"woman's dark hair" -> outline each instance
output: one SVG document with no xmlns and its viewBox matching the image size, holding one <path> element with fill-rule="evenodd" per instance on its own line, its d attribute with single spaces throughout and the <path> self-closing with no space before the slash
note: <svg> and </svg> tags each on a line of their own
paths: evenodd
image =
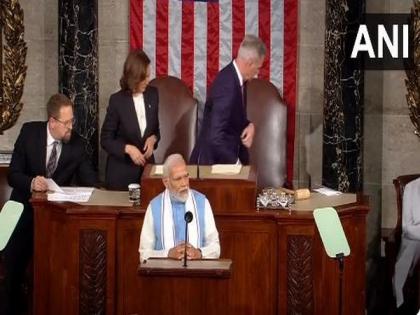
<svg viewBox="0 0 420 315">
<path fill-rule="evenodd" d="M 132 93 L 136 92 L 137 85 L 142 81 L 146 79 L 147 73 L 147 68 L 150 63 L 150 60 L 143 50 L 138 49 L 130 52 L 125 61 L 122 76 L 120 80 L 120 85 L 122 90 L 129 91 Z"/>
</svg>

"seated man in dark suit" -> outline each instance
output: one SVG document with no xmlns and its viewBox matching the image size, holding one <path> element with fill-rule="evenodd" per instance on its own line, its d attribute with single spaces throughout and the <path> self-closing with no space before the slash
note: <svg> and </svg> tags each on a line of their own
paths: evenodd
<svg viewBox="0 0 420 315">
<path fill-rule="evenodd" d="M 210 164 L 233 164 L 239 161 L 243 164 L 249 164 L 249 157 L 248 148 L 251 147 L 254 135 L 254 124 L 247 119 L 246 104 L 246 81 L 256 76 L 264 62 L 266 51 L 265 45 L 258 37 L 251 35 L 246 35 L 240 46 L 237 57 L 223 69 L 219 73 L 211 85 L 205 106 L 201 132 L 191 156 L 190 163 L 206 165 Z"/>
<path fill-rule="evenodd" d="M 32 191 L 47 191 L 47 185 L 46 178 L 51 178 L 59 185 L 65 186 L 70 185 L 73 181 L 82 186 L 93 186 L 98 182 L 97 173 L 90 163 L 85 151 L 85 143 L 80 136 L 72 132 L 74 119 L 73 112 L 73 105 L 69 98 L 61 94 L 51 96 L 47 104 L 48 122 L 28 122 L 23 125 L 15 144 L 11 162 L 9 167 L 8 182 L 13 189 L 10 199 L 24 204 L 24 211 L 3 253 L 3 261 L 5 269 L 5 277 L 0 298 L 0 314 L 19 314 L 22 303 L 20 299 L 21 289 L 25 271 L 33 253 L 33 209 L 29 201 Z"/>
</svg>

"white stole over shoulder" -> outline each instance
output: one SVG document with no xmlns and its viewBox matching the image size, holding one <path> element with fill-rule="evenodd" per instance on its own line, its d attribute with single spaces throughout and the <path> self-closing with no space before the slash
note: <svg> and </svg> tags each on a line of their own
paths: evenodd
<svg viewBox="0 0 420 315">
<path fill-rule="evenodd" d="M 171 205 L 170 195 L 169 191 L 166 189 L 163 194 L 162 202 L 161 207 L 161 236 L 163 248 L 169 249 L 179 244 L 175 244 L 175 228 L 173 220 L 172 203 Z M 198 216 L 197 205 L 193 194 L 191 190 L 189 190 L 187 200 L 185 204 L 185 212 L 190 211 L 193 215 L 193 219 L 188 225 L 188 242 L 196 248 L 199 248 L 201 244 L 200 240 L 201 238 L 201 233 L 199 224 L 198 220 Z"/>
</svg>

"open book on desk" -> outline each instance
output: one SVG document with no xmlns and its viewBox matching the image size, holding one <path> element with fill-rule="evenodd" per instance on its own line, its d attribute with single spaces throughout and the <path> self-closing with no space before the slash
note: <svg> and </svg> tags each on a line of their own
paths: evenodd
<svg viewBox="0 0 420 315">
<path fill-rule="evenodd" d="M 241 164 L 215 164 L 211 166 L 211 174 L 238 174 L 241 172 L 242 166 Z"/>
</svg>

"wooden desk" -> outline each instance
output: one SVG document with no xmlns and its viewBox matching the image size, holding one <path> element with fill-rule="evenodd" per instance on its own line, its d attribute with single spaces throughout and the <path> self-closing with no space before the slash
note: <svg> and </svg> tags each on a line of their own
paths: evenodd
<svg viewBox="0 0 420 315">
<path fill-rule="evenodd" d="M 143 300 L 137 313 L 142 314 L 167 315 L 202 314 L 204 309 L 206 314 L 218 315 L 225 314 L 226 305 L 229 305 L 229 297 L 228 290 L 232 261 L 230 260 L 214 260 L 190 261 L 187 268 L 183 267 L 183 262 L 165 259 L 151 259 L 139 266 L 139 280 L 143 286 L 143 293 L 139 299 Z"/>
<path fill-rule="evenodd" d="M 151 301 L 146 299 L 151 282 L 145 285 L 137 273 L 139 261 L 138 244 L 144 209 L 125 206 L 80 205 L 76 204 L 48 202 L 44 195 L 34 195 L 32 201 L 35 210 L 34 311 L 36 315 L 75 314 L 150 314 L 143 312 Z M 326 256 L 312 216 L 312 208 L 296 208 L 289 216 L 288 211 L 259 211 L 248 209 L 242 211 L 220 210 L 214 215 L 220 235 L 222 258 L 231 258 L 235 268 L 228 280 L 225 309 L 220 312 L 218 301 L 214 300 L 200 310 L 200 314 L 259 314 L 263 315 L 286 314 L 338 314 L 339 274 L 337 263 Z M 338 212 L 351 248 L 351 254 L 345 261 L 343 296 L 343 315 L 364 314 L 365 302 L 365 254 L 367 201 L 360 200 L 338 206 Z M 170 301 L 165 298 L 160 303 L 163 311 Z M 115 192 L 107 192 L 108 198 L 117 199 Z M 197 314 L 197 312 L 186 310 L 185 314 Z M 178 286 L 180 282 L 174 281 L 171 285 Z"/>
<path fill-rule="evenodd" d="M 241 174 L 228 176 L 224 175 L 211 175 L 210 170 L 211 166 L 199 166 L 199 178 L 197 178 L 197 165 L 189 165 L 188 169 L 190 176 L 190 187 L 203 193 L 211 202 L 212 208 L 214 213 L 230 211 L 235 212 L 252 209 L 253 212 L 255 208 L 257 191 L 256 184 L 256 173 L 255 169 L 248 166 L 242 168 Z M 154 169 L 153 165 L 148 164 L 145 168 L 142 176 L 141 183 L 142 190 L 141 195 L 141 207 L 146 208 L 150 201 L 157 195 L 164 190 L 164 186 L 162 182 L 162 177 L 153 173 Z"/>
</svg>

